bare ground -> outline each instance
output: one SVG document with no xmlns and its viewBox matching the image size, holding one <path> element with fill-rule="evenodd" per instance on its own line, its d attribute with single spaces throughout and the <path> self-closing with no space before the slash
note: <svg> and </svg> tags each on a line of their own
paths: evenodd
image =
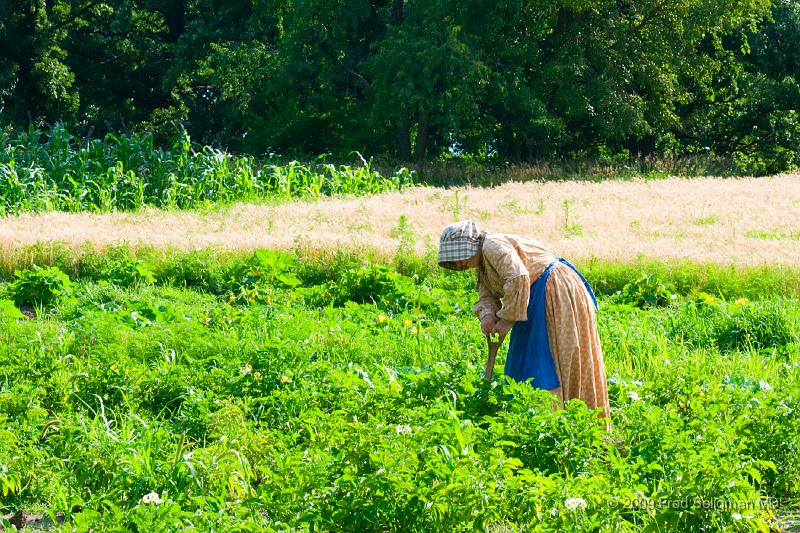
<svg viewBox="0 0 800 533">
<path fill-rule="evenodd" d="M 149 209 L 133 213 L 89 214 L 48 213 L 0 218 L 0 252 L 40 242 L 54 242 L 77 248 L 87 241 L 98 247 L 122 243 L 184 249 L 215 248 L 229 249 L 290 248 L 300 245 L 311 249 L 368 248 L 385 255 L 394 254 L 403 238 L 412 239 L 417 253 L 435 248 L 440 230 L 451 221 L 471 218 L 493 231 L 522 234 L 543 241 L 555 253 L 571 259 L 633 260 L 641 257 L 653 259 L 689 259 L 694 261 L 744 265 L 771 263 L 796 265 L 800 259 L 800 173 L 766 178 L 719 179 L 715 178 L 638 181 L 511 183 L 490 189 L 465 188 L 445 189 L 423 187 L 366 197 L 301 200 L 279 205 L 243 203 L 211 210 L 165 211 Z"/>
</svg>

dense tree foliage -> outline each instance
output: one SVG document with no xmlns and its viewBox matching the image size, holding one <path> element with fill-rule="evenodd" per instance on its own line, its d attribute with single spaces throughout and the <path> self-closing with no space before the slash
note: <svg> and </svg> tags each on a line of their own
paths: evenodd
<svg viewBox="0 0 800 533">
<path fill-rule="evenodd" d="M 32 120 L 61 121 L 86 135 L 109 131 L 152 131 L 163 138 L 185 127 L 195 140 L 249 153 L 276 151 L 286 154 L 348 153 L 353 150 L 418 164 L 446 153 L 467 154 L 516 161 L 604 154 L 657 155 L 712 153 L 731 157 L 748 170 L 771 173 L 800 163 L 800 0 L 556 0 L 460 0 L 228 0 L 6 0 L 0 8 L 0 121 L 21 128 Z"/>
</svg>

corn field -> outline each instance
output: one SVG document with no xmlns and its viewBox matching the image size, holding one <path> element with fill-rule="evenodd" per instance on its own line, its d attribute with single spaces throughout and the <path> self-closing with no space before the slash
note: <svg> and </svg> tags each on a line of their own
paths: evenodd
<svg viewBox="0 0 800 533">
<path fill-rule="evenodd" d="M 245 199 L 275 197 L 282 198 L 309 197 L 350 194 L 367 194 L 399 189 L 414 184 L 414 173 L 402 167 L 389 176 L 383 176 L 361 157 L 358 165 L 336 165 L 329 163 L 280 162 L 273 156 L 265 158 L 232 155 L 212 147 L 195 145 L 185 133 L 168 150 L 156 147 L 151 136 L 108 135 L 103 139 L 83 140 L 72 135 L 61 125 L 44 132 L 33 128 L 14 137 L 4 136 L 0 156 L 0 216 L 25 212 L 55 211 L 80 211 L 101 212 L 133 210 L 148 206 L 162 208 L 186 208 Z"/>
</svg>

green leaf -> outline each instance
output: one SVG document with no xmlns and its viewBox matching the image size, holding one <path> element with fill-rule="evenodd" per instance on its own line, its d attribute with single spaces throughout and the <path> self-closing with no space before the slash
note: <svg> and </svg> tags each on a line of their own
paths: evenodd
<svg viewBox="0 0 800 533">
<path fill-rule="evenodd" d="M 24 314 L 17 308 L 13 301 L 4 299 L 0 299 L 0 317 L 8 318 L 13 319 L 22 319 L 26 318 Z"/>
<path fill-rule="evenodd" d="M 293 273 L 285 273 L 277 275 L 277 280 L 285 286 L 290 287 L 295 287 L 301 284 L 301 280 Z"/>
</svg>

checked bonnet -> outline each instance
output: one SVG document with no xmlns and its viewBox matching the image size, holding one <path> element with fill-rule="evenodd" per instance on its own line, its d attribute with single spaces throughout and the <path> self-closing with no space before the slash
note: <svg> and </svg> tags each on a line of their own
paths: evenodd
<svg viewBox="0 0 800 533">
<path fill-rule="evenodd" d="M 486 231 L 481 230 L 474 221 L 469 220 L 450 224 L 441 232 L 438 255 L 438 261 L 439 265 L 445 268 L 456 270 L 454 262 L 468 259 L 472 257 L 481 250 Z"/>
</svg>

